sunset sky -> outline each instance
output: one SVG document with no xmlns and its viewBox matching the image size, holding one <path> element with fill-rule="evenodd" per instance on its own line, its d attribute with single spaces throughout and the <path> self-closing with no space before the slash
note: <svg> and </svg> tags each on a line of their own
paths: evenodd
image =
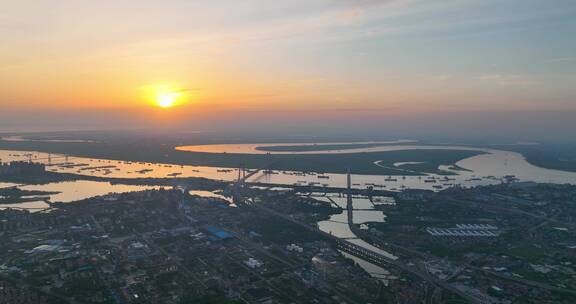
<svg viewBox="0 0 576 304">
<path fill-rule="evenodd" d="M 328 112 L 360 120 L 367 116 L 375 120 L 403 116 L 445 113 L 482 113 L 528 111 L 576 112 L 576 1 L 568 0 L 413 0 L 216 0 L 204 1 L 182 0 L 3 0 L 0 16 L 0 129 L 18 129 L 22 119 L 35 119 L 52 124 L 65 118 L 58 115 L 85 117 L 110 114 L 119 119 L 139 115 L 139 121 L 165 116 L 178 120 L 232 117 L 232 113 L 254 117 L 260 112 L 275 116 Z M 178 95 L 178 105 L 170 108 L 157 108 L 158 99 L 170 100 L 173 93 Z M 82 127 L 99 127 L 96 117 L 91 125 Z"/>
</svg>

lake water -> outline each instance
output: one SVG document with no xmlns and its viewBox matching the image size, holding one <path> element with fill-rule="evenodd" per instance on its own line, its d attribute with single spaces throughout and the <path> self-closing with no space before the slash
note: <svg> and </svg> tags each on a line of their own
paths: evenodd
<svg viewBox="0 0 576 304">
<path fill-rule="evenodd" d="M 112 193 L 123 193 L 163 188 L 159 186 L 146 186 L 134 185 L 112 184 L 107 182 L 87 181 L 81 180 L 79 181 L 70 181 L 46 184 L 44 185 L 21 185 L 17 188 L 24 190 L 33 191 L 58 192 L 60 193 L 42 196 L 48 197 L 51 202 L 62 202 L 66 203 L 104 195 Z M 21 208 L 28 209 L 34 211 L 50 207 L 43 201 L 28 202 L 15 204 L 0 204 L 0 209 L 9 208 Z M 232 203 L 232 199 L 211 191 L 191 190 L 189 194 L 209 198 L 217 198 Z M 4 186 L 8 187 L 17 186 L 16 184 L 2 183 L 0 189 Z"/>
<path fill-rule="evenodd" d="M 51 202 L 71 202 L 112 193 L 121 193 L 148 190 L 161 188 L 157 186 L 146 186 L 130 185 L 112 184 L 107 182 L 85 181 L 79 181 L 71 181 L 52 183 L 41 185 L 27 185 L 17 187 L 23 190 L 33 191 L 60 192 L 56 194 L 41 196 L 48 197 Z M 43 201 L 28 202 L 15 204 L 0 204 L 0 209 L 9 208 L 20 208 L 29 209 L 33 211 L 50 207 Z"/>
<path fill-rule="evenodd" d="M 51 202 L 71 202 L 85 199 L 97 196 L 105 195 L 111 193 L 122 193 L 147 190 L 158 189 L 161 187 L 155 186 L 124 185 L 118 184 L 113 184 L 106 182 L 87 181 L 81 180 L 79 181 L 70 181 L 40 185 L 30 185 L 18 187 L 23 190 L 33 190 L 51 192 L 61 192 L 49 196 Z"/>
</svg>

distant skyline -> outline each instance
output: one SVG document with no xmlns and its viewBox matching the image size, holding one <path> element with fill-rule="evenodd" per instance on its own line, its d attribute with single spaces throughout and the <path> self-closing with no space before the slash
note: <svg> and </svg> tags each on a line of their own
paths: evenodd
<svg viewBox="0 0 576 304">
<path fill-rule="evenodd" d="M 430 132 L 435 125 L 440 133 L 453 129 L 445 118 L 468 117 L 478 126 L 469 131 L 489 130 L 497 134 L 508 123 L 517 123 L 503 132 L 559 136 L 562 129 L 576 127 L 571 115 L 576 113 L 576 41 L 573 37 L 576 26 L 576 2 L 569 0 L 475 0 L 463 1 L 395 0 L 302 0 L 280 1 L 258 0 L 234 1 L 145 0 L 101 1 L 65 0 L 5 0 L 0 11 L 0 130 L 63 129 L 95 129 L 157 127 L 203 128 L 233 126 L 235 117 L 249 117 L 242 127 L 258 127 L 259 120 L 264 125 L 326 128 L 342 119 L 347 124 L 369 129 L 405 123 L 398 130 Z M 156 106 L 149 92 L 159 87 L 169 87 L 185 97 L 174 108 L 162 109 Z M 530 130 L 530 120 L 543 118 Z"/>
</svg>

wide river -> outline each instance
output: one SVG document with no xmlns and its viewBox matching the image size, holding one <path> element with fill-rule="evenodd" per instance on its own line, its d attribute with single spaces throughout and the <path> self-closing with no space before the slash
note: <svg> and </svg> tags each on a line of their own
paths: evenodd
<svg viewBox="0 0 576 304">
<path fill-rule="evenodd" d="M 414 176 L 403 176 L 353 175 L 354 188 L 363 188 L 374 184 L 377 189 L 400 190 L 405 188 L 439 190 L 456 185 L 465 187 L 501 183 L 504 176 L 514 176 L 521 181 L 526 181 L 576 184 L 576 173 L 542 168 L 529 164 L 521 154 L 514 152 L 465 146 L 438 146 L 397 144 L 388 141 L 388 145 L 364 148 L 297 152 L 275 152 L 271 153 L 324 154 L 395 151 L 425 149 L 466 150 L 482 151 L 486 153 L 458 161 L 457 165 L 470 171 L 453 171 L 458 175 L 447 177 L 430 174 L 426 177 Z M 49 171 L 72 173 L 91 176 L 122 178 L 144 178 L 203 177 L 216 180 L 231 181 L 237 178 L 238 174 L 236 169 L 214 167 L 134 162 L 75 157 L 70 157 L 66 160 L 60 155 L 52 155 L 51 162 L 47 153 L 34 152 L 30 155 L 33 160 L 46 163 Z M 321 179 L 316 173 L 303 174 L 299 172 L 276 171 L 272 174 L 255 174 L 249 181 L 283 185 L 300 184 L 312 184 L 339 187 L 346 187 L 346 176 L 342 174 L 323 174 Z M 177 147 L 178 150 L 218 153 L 268 153 L 255 148 L 265 146 L 294 145 L 310 145 L 306 144 L 289 143 L 291 144 L 242 144 L 208 145 Z M 0 150 L 0 160 L 5 161 L 28 159 L 27 152 Z M 442 170 L 451 171 L 449 166 L 440 166 Z M 380 165 L 376 161 L 375 166 Z M 407 141 L 397 141 L 402 143 Z"/>
</svg>

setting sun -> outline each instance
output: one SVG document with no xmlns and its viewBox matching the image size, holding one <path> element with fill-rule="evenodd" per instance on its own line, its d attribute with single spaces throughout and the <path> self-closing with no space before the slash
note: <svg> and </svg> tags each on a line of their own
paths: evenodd
<svg viewBox="0 0 576 304">
<path fill-rule="evenodd" d="M 175 106 L 181 94 L 176 92 L 172 92 L 168 93 L 164 93 L 158 94 L 156 101 L 158 106 L 162 108 L 169 108 Z"/>
<path fill-rule="evenodd" d="M 143 87 L 145 99 L 153 106 L 165 109 L 171 108 L 185 104 L 189 98 L 189 94 L 187 94 L 185 90 L 179 87 L 171 85 L 155 85 Z"/>
</svg>

